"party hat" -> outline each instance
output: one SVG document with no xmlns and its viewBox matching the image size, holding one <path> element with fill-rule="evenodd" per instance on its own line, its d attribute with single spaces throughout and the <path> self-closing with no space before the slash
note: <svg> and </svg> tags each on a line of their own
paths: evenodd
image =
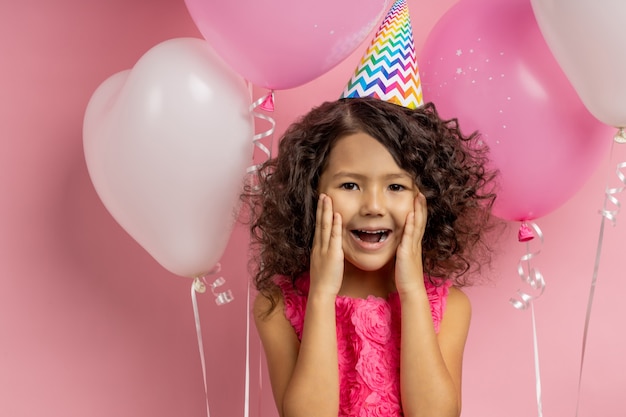
<svg viewBox="0 0 626 417">
<path fill-rule="evenodd" d="M 406 0 L 396 0 L 383 21 L 350 81 L 342 93 L 341 98 L 368 97 L 373 97 L 410 108 L 415 108 L 423 105 L 423 99 L 421 86 L 408 7 Z"/>
</svg>

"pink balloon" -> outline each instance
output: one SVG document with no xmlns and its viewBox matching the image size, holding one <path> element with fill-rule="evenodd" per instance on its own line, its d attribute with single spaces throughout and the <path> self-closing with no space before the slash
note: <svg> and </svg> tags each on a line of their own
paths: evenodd
<svg viewBox="0 0 626 417">
<path fill-rule="evenodd" d="M 528 0 L 461 0 L 445 14 L 430 33 L 423 50 L 420 62 L 421 78 L 425 101 L 434 101 L 443 116 L 448 118 L 457 117 L 464 132 L 480 131 L 485 142 L 490 146 L 492 163 L 500 172 L 500 188 L 494 211 L 501 218 L 512 220 L 527 220 L 544 216 L 566 202 L 583 184 L 593 172 L 610 145 L 613 135 L 586 110 L 551 54 L 538 28 Z"/>
<path fill-rule="evenodd" d="M 249 111 L 250 97 L 244 80 L 229 69 L 202 39 L 180 38 L 164 42 L 151 49 L 141 57 L 133 68 L 113 75 L 100 85 L 89 101 L 84 118 L 83 135 L 85 157 L 92 182 L 104 205 L 121 226 L 166 269 L 180 276 L 193 277 L 206 274 L 218 261 L 226 247 L 235 219 L 234 215 L 245 171 L 252 159 L 253 122 Z"/>
<path fill-rule="evenodd" d="M 245 78 L 256 85 L 270 89 L 288 89 L 304 84 L 327 72 L 351 54 L 376 26 L 387 8 L 388 0 L 297 0 L 241 0 L 233 1 L 219 0 L 185 0 L 186 5 L 196 25 L 204 37 L 231 67 Z"/>
<path fill-rule="evenodd" d="M 567 0 L 532 0 L 531 4 L 540 28 L 551 50 L 587 108 L 596 118 L 609 125 L 617 127 L 626 127 L 626 37 L 624 31 L 624 23 L 626 19 L 626 2 L 618 0 L 573 1 Z"/>
</svg>

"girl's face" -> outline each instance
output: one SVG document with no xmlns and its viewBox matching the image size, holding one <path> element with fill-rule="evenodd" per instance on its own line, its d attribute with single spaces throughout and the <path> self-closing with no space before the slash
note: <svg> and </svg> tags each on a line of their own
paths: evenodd
<svg viewBox="0 0 626 417">
<path fill-rule="evenodd" d="M 419 192 L 410 174 L 398 166 L 384 145 L 365 133 L 356 133 L 339 139 L 332 148 L 327 162 L 327 166 L 320 176 L 319 191 L 331 197 L 334 212 L 341 214 L 342 222 L 342 243 L 345 261 L 362 271 L 378 271 L 394 260 L 397 248 L 401 240 L 406 219 L 409 212 L 413 210 L 415 198 Z"/>
</svg>

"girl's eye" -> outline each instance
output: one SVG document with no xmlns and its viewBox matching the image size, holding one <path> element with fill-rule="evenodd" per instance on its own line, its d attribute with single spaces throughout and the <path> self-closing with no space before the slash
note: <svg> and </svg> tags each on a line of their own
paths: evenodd
<svg viewBox="0 0 626 417">
<path fill-rule="evenodd" d="M 341 184 L 340 188 L 347 190 L 358 190 L 358 185 L 355 183 L 344 183 L 342 184 Z"/>
<path fill-rule="evenodd" d="M 393 191 L 401 191 L 405 189 L 406 188 L 402 185 L 398 184 L 391 184 L 389 187 L 390 190 Z"/>
</svg>

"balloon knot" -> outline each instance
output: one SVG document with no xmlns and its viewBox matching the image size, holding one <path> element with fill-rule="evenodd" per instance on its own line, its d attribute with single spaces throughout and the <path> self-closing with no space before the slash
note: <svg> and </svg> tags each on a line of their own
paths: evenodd
<svg viewBox="0 0 626 417">
<path fill-rule="evenodd" d="M 267 95 L 263 101 L 260 105 L 261 109 L 269 112 L 273 112 L 274 110 L 274 93 L 272 89 Z"/>
<path fill-rule="evenodd" d="M 518 232 L 518 238 L 519 242 L 527 242 L 535 238 L 533 232 L 527 223 L 523 222 L 520 227 L 519 231 Z"/>
</svg>

